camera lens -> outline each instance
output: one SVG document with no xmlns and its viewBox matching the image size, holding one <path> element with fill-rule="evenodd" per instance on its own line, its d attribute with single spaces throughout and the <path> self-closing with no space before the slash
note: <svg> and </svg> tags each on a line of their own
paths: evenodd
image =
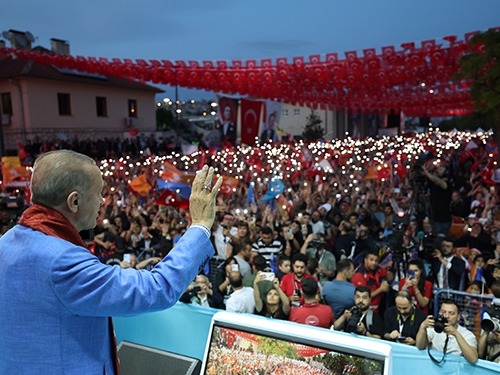
<svg viewBox="0 0 500 375">
<path fill-rule="evenodd" d="M 434 327 L 435 332 L 437 333 L 441 333 L 444 331 L 444 327 L 447 322 L 448 322 L 446 318 L 440 313 L 437 317 L 434 318 L 435 322 Z"/>
</svg>

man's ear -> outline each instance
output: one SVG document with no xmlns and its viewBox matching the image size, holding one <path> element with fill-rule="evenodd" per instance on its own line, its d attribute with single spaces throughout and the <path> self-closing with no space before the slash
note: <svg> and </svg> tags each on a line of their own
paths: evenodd
<svg viewBox="0 0 500 375">
<path fill-rule="evenodd" d="M 79 200 L 81 200 L 81 196 L 79 192 L 75 191 L 72 191 L 68 196 L 66 201 L 68 209 L 73 213 L 77 213 L 79 208 Z"/>
</svg>

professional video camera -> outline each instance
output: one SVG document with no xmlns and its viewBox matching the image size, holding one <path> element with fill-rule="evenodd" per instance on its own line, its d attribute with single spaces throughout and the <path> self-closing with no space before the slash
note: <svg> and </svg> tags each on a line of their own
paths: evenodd
<svg viewBox="0 0 500 375">
<path fill-rule="evenodd" d="M 412 170 L 414 177 L 414 181 L 417 186 L 422 186 L 424 185 L 426 181 L 426 177 L 423 173 L 423 168 L 427 160 L 431 160 L 436 158 L 435 155 L 430 152 L 426 152 L 419 155 L 417 160 L 414 165 L 413 164 Z"/>
<path fill-rule="evenodd" d="M 357 306 L 353 306 L 350 310 L 352 314 L 351 318 L 348 321 L 346 325 L 345 332 L 352 333 L 352 332 L 356 332 L 358 325 L 360 322 L 363 315 L 363 314 L 362 310 L 358 307 Z"/>
<path fill-rule="evenodd" d="M 25 208 L 24 202 L 21 198 L 8 196 L 4 197 L 0 200 L 0 211 L 4 211 L 5 215 L 3 219 L 3 224 L 9 226 L 9 228 L 14 226 L 17 222 Z"/>
<path fill-rule="evenodd" d="M 310 247 L 316 249 L 320 249 L 324 248 L 326 244 L 324 236 L 322 233 L 318 233 L 315 240 L 312 240 L 309 244 Z"/>
<path fill-rule="evenodd" d="M 435 324 L 434 325 L 434 331 L 437 333 L 442 333 L 444 330 L 445 324 L 449 322 L 448 321 L 440 312 L 436 317 L 434 317 Z"/>
<path fill-rule="evenodd" d="M 495 298 L 492 304 L 484 314 L 481 323 L 481 327 L 484 331 L 489 332 L 500 332 L 500 299 Z"/>
<path fill-rule="evenodd" d="M 410 215 L 401 209 L 393 198 L 391 198 L 390 202 L 396 215 L 393 215 L 393 220 L 390 224 L 387 229 L 391 230 L 391 234 L 387 237 L 387 241 L 393 255 L 393 260 L 397 262 L 404 261 L 403 256 L 406 250 L 403 247 L 403 237 L 405 232 L 409 225 L 410 219 Z"/>
</svg>

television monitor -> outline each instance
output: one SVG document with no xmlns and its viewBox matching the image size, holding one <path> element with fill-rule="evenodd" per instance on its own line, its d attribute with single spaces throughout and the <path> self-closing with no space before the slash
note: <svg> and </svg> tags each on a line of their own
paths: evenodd
<svg viewBox="0 0 500 375">
<path fill-rule="evenodd" d="M 207 375 L 233 373 L 244 374 L 288 374 L 319 375 L 348 374 L 356 369 L 358 374 L 377 375 L 392 375 L 392 346 L 379 341 L 375 345 L 374 341 L 350 334 L 252 315 L 221 312 L 213 316 L 202 365 L 201 374 Z"/>
</svg>

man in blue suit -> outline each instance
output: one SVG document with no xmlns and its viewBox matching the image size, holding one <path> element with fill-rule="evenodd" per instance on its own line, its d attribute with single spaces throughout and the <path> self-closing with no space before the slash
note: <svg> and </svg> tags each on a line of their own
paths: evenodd
<svg viewBox="0 0 500 375">
<path fill-rule="evenodd" d="M 220 177 L 212 189 L 213 168 L 204 167 L 194 179 L 190 201 L 190 211 L 193 224 L 171 252 L 149 272 L 109 266 L 102 263 L 85 248 L 78 232 L 95 227 L 103 201 L 101 194 L 103 183 L 100 171 L 93 160 L 83 155 L 67 150 L 61 150 L 44 154 L 35 161 L 31 182 L 32 206 L 25 211 L 18 224 L 0 239 L 0 318 L 3 324 L 0 334 L 0 374 L 118 374 L 120 369 L 116 360 L 116 344 L 113 339 L 111 316 L 128 316 L 165 309 L 175 304 L 203 265 L 215 253 L 208 236 L 215 216 L 215 198 L 222 181 Z"/>
</svg>

